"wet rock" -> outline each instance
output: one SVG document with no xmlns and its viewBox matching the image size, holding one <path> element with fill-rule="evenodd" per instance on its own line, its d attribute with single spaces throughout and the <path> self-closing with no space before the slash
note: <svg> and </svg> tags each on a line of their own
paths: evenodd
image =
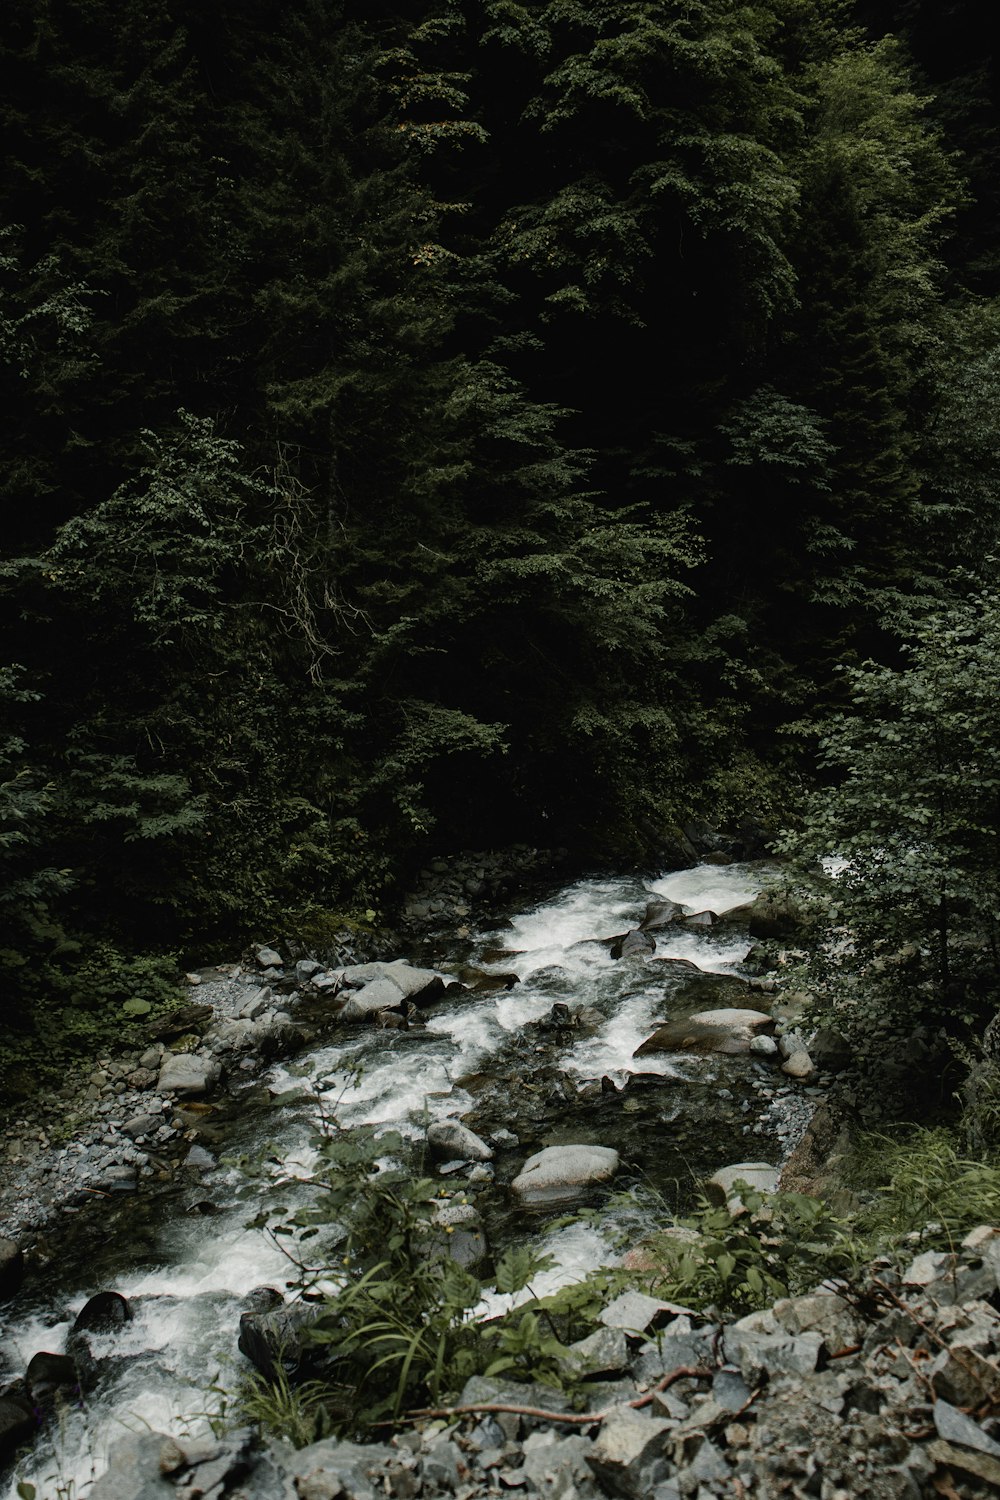
<svg viewBox="0 0 1000 1500">
<path fill-rule="evenodd" d="M 85 1304 L 72 1324 L 72 1334 L 83 1332 L 93 1332 L 106 1333 L 115 1331 L 131 1320 L 132 1314 L 130 1306 L 126 1298 L 117 1292 L 103 1291 L 92 1296 Z"/>
<path fill-rule="evenodd" d="M 465 987 L 455 979 L 443 975 L 434 970 L 415 967 L 402 960 L 385 965 L 385 976 L 398 986 L 405 997 L 418 1005 L 425 1005 L 445 994 L 460 994 Z"/>
<path fill-rule="evenodd" d="M 762 1162 L 745 1162 L 730 1165 L 719 1169 L 705 1183 L 706 1195 L 715 1203 L 725 1203 L 731 1212 L 742 1208 L 742 1201 L 736 1189 L 737 1182 L 744 1182 L 754 1191 L 764 1194 L 772 1194 L 778 1190 L 779 1170 L 770 1164 Z"/>
<path fill-rule="evenodd" d="M 426 1138 L 432 1158 L 438 1161 L 456 1160 L 483 1161 L 493 1160 L 494 1150 L 475 1133 L 457 1121 L 443 1121 L 434 1123 L 428 1128 Z"/>
<path fill-rule="evenodd" d="M 372 980 L 349 995 L 339 1013 L 340 1018 L 345 1021 L 355 1022 L 371 1020 L 380 1010 L 398 1008 L 403 1004 L 404 998 L 402 991 L 390 978 L 381 977 Z"/>
<path fill-rule="evenodd" d="M 604 1418 L 599 1433 L 586 1457 L 587 1461 L 600 1483 L 614 1494 L 633 1500 L 646 1500 L 655 1483 L 666 1476 L 664 1461 L 665 1440 L 673 1425 L 669 1420 L 650 1416 L 627 1405 L 620 1405 L 611 1409 Z"/>
<path fill-rule="evenodd" d="M 593 1145 L 574 1144 L 546 1148 L 528 1159 L 511 1185 L 513 1193 L 525 1207 L 536 1207 L 572 1201 L 593 1187 L 609 1181 L 619 1169 L 619 1155 L 615 1149 Z"/>
<path fill-rule="evenodd" d="M 771 1017 L 762 1012 L 748 1009 L 729 1008 L 699 1012 L 692 1016 L 669 1021 L 660 1028 L 635 1051 L 634 1056 L 641 1056 L 656 1052 L 679 1050 L 733 1054 L 747 1052 L 754 1035 L 773 1024 Z"/>
<path fill-rule="evenodd" d="M 312 1371 L 312 1367 L 320 1362 L 320 1350 L 308 1346 L 305 1337 L 306 1331 L 319 1315 L 319 1308 L 313 1304 L 297 1303 L 268 1310 L 245 1311 L 240 1315 L 238 1348 L 268 1380 L 277 1380 L 282 1373 L 289 1378 L 298 1378 Z"/>
<path fill-rule="evenodd" d="M 59 1391 L 74 1390 L 79 1382 L 75 1363 L 69 1356 L 41 1350 L 30 1358 L 25 1374 L 25 1380 L 34 1405 L 44 1407 L 49 1405 Z"/>
<path fill-rule="evenodd" d="M 655 951 L 656 944 L 654 938 L 647 932 L 640 930 L 632 930 L 619 939 L 614 940 L 610 948 L 611 958 L 618 959 L 645 956 Z"/>
<path fill-rule="evenodd" d="M 0 1395 L 0 1462 L 5 1461 L 12 1456 L 20 1445 L 32 1437 L 37 1427 L 37 1420 L 31 1408 L 29 1397 L 22 1401 L 8 1391 Z"/>
<path fill-rule="evenodd" d="M 162 1093 L 195 1094 L 206 1092 L 220 1078 L 221 1068 L 216 1060 L 191 1053 L 169 1054 L 162 1063 L 157 1084 L 157 1092 Z"/>
<path fill-rule="evenodd" d="M 139 1433 L 131 1433 L 115 1442 L 110 1449 L 108 1468 L 88 1492 L 88 1500 L 163 1500 L 167 1497 L 177 1497 L 177 1491 L 170 1478 L 186 1466 L 183 1451 L 173 1438 L 161 1433 L 148 1431 Z"/>
<path fill-rule="evenodd" d="M 23 1252 L 17 1244 L 8 1239 L 0 1238 L 0 1300 L 12 1297 L 19 1290 L 24 1278 L 24 1261 Z"/>
<path fill-rule="evenodd" d="M 657 931 L 667 927 L 683 916 L 683 907 L 672 901 L 664 899 L 647 903 L 646 911 L 640 926 L 640 931 Z"/>
<path fill-rule="evenodd" d="M 183 1167 L 200 1171 L 209 1170 L 215 1166 L 215 1159 L 210 1152 L 196 1142 L 190 1148 L 182 1162 Z"/>
</svg>

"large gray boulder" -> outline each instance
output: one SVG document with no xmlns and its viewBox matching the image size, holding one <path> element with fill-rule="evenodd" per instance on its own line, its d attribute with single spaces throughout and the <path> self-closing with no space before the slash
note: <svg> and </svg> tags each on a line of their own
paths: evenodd
<svg viewBox="0 0 1000 1500">
<path fill-rule="evenodd" d="M 525 1207 L 539 1207 L 573 1201 L 591 1188 L 609 1181 L 619 1169 L 619 1154 L 614 1149 L 595 1145 L 572 1144 L 545 1148 L 528 1159 L 511 1185 L 513 1193 Z"/>
<path fill-rule="evenodd" d="M 197 1054 L 181 1053 L 168 1055 L 162 1063 L 156 1089 L 160 1093 L 196 1094 L 204 1093 L 219 1079 L 221 1072 L 220 1064 L 213 1058 L 204 1057 Z"/>
<path fill-rule="evenodd" d="M 746 1053 L 754 1036 L 773 1025 L 773 1018 L 763 1012 L 744 1008 L 725 1008 L 698 1012 L 691 1016 L 669 1020 L 635 1051 L 635 1057 L 656 1052 L 679 1050 L 729 1054 Z"/>
</svg>

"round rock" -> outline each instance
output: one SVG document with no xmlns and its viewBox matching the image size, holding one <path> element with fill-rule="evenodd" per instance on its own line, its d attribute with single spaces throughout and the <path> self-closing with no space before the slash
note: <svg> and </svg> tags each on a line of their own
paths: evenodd
<svg viewBox="0 0 1000 1500">
<path fill-rule="evenodd" d="M 619 1155 L 615 1149 L 595 1145 L 573 1144 L 546 1148 L 528 1159 L 511 1186 L 516 1196 L 525 1207 L 545 1206 L 572 1201 L 591 1188 L 609 1181 L 619 1169 Z"/>
<path fill-rule="evenodd" d="M 494 1155 L 492 1148 L 475 1133 L 457 1121 L 441 1121 L 429 1126 L 426 1137 L 429 1150 L 434 1160 L 443 1161 L 458 1159 L 474 1161 L 490 1161 Z"/>
<path fill-rule="evenodd" d="M 671 1020 L 662 1026 L 635 1051 L 635 1056 L 661 1051 L 682 1050 L 729 1054 L 746 1053 L 755 1035 L 774 1024 L 772 1018 L 764 1012 L 741 1008 L 725 1008 L 698 1012 L 690 1017 Z"/>
</svg>

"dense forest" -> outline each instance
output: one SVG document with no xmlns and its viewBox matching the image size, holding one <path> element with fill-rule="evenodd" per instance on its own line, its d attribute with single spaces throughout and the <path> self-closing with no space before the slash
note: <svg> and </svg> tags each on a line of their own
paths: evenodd
<svg viewBox="0 0 1000 1500">
<path fill-rule="evenodd" d="M 0 257 L 4 521 L 0 573 L 0 894 L 8 1082 L 16 1088 L 19 1062 L 90 1044 L 119 1023 L 123 1000 L 161 993 L 182 957 L 327 913 L 383 915 L 427 852 L 521 839 L 596 859 L 655 859 L 666 829 L 690 816 L 755 820 L 776 833 L 800 804 L 804 843 L 854 849 L 864 902 L 895 918 L 872 944 L 926 938 L 922 983 L 935 1007 L 992 1007 L 1000 829 L 1000 603 L 992 592 L 1000 517 L 1000 126 L 995 65 L 975 0 L 367 0 L 217 0 L 8 0 L 0 26 L 3 224 Z M 801 800 L 817 778 L 831 788 L 821 805 Z"/>
</svg>

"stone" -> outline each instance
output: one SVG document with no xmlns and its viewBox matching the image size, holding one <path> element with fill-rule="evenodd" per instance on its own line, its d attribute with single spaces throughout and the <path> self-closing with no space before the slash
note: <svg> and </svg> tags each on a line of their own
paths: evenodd
<svg viewBox="0 0 1000 1500">
<path fill-rule="evenodd" d="M 266 986 L 261 986 L 251 992 L 240 1008 L 239 1015 L 242 1019 L 256 1020 L 265 1014 L 271 1004 L 271 993 Z"/>
<path fill-rule="evenodd" d="M 12 1297 L 20 1288 L 23 1282 L 25 1269 L 23 1251 L 15 1242 L 5 1238 L 0 1238 L 0 1300 Z"/>
<path fill-rule="evenodd" d="M 812 1078 L 816 1072 L 815 1066 L 808 1052 L 803 1049 L 799 1049 L 786 1058 L 781 1067 L 782 1074 L 801 1081 L 806 1081 Z"/>
<path fill-rule="evenodd" d="M 819 1292 L 793 1298 L 782 1299 L 775 1303 L 773 1310 L 775 1318 L 782 1328 L 793 1335 L 813 1330 L 821 1335 L 826 1354 L 832 1357 L 860 1345 L 863 1334 L 862 1320 L 845 1301 L 834 1293 Z"/>
<path fill-rule="evenodd" d="M 110 1450 L 107 1469 L 87 1492 L 88 1500 L 159 1500 L 177 1496 L 177 1490 L 169 1477 L 185 1466 L 183 1452 L 171 1437 L 155 1431 L 130 1433 L 113 1444 Z"/>
<path fill-rule="evenodd" d="M 77 1371 L 73 1360 L 68 1355 L 41 1351 L 30 1358 L 25 1374 L 25 1378 L 34 1405 L 47 1406 L 57 1390 L 76 1387 L 78 1383 Z"/>
<path fill-rule="evenodd" d="M 28 1440 L 37 1430 L 37 1421 L 27 1401 L 23 1403 L 10 1393 L 0 1394 L 0 1461 L 4 1461 L 13 1456 L 19 1446 Z"/>
<path fill-rule="evenodd" d="M 672 901 L 664 899 L 649 902 L 639 929 L 643 931 L 655 931 L 665 928 L 683 916 L 683 907 Z"/>
<path fill-rule="evenodd" d="M 550 1430 L 530 1433 L 524 1441 L 522 1470 L 533 1492 L 552 1500 L 579 1500 L 598 1494 L 587 1459 L 593 1447 L 588 1438 L 577 1434 L 561 1436 Z"/>
<path fill-rule="evenodd" d="M 327 1439 L 308 1446 L 288 1455 L 284 1463 L 294 1483 L 294 1494 L 301 1500 L 377 1500 L 384 1500 L 386 1491 L 381 1482 L 382 1472 L 386 1466 L 398 1460 L 398 1454 L 386 1446 L 378 1444 L 358 1444 Z"/>
<path fill-rule="evenodd" d="M 304 1374 L 319 1355 L 318 1349 L 307 1344 L 303 1333 L 321 1312 L 317 1304 L 296 1303 L 289 1306 L 246 1310 L 241 1313 L 237 1347 L 266 1379 L 275 1381 L 282 1377 L 291 1378 Z"/>
<path fill-rule="evenodd" d="M 182 1163 L 185 1168 L 190 1168 L 200 1171 L 208 1170 L 215 1166 L 215 1159 L 210 1152 L 200 1145 L 196 1143 L 191 1146 Z"/>
<path fill-rule="evenodd" d="M 773 1025 L 772 1017 L 763 1012 L 745 1008 L 732 1007 L 698 1012 L 688 1017 L 668 1021 L 637 1049 L 634 1057 L 662 1051 L 681 1050 L 733 1054 L 746 1053 L 755 1034 Z"/>
<path fill-rule="evenodd" d="M 323 971 L 323 965 L 315 959 L 307 958 L 297 962 L 295 966 L 295 978 L 298 983 L 303 984 L 310 980 Z"/>
<path fill-rule="evenodd" d="M 121 1128 L 123 1133 L 134 1140 L 151 1133 L 157 1130 L 163 1122 L 163 1117 L 159 1114 L 144 1113 L 132 1117 L 123 1123 Z"/>
<path fill-rule="evenodd" d="M 928 1455 L 936 1464 L 949 1469 L 955 1469 L 980 1479 L 995 1489 L 1000 1490 L 1000 1460 L 987 1455 L 963 1449 L 940 1439 L 929 1444 L 926 1451 Z"/>
<path fill-rule="evenodd" d="M 765 1162 L 745 1162 L 731 1165 L 718 1169 L 705 1183 L 706 1197 L 718 1204 L 725 1203 L 731 1212 L 741 1211 L 743 1206 L 736 1188 L 737 1182 L 744 1182 L 753 1190 L 766 1196 L 777 1192 L 780 1173 L 778 1169 Z"/>
<path fill-rule="evenodd" d="M 570 1345 L 564 1360 L 578 1375 L 587 1376 L 624 1373 L 629 1367 L 629 1348 L 624 1332 L 618 1328 L 605 1327 Z"/>
<path fill-rule="evenodd" d="M 443 1202 L 435 1204 L 433 1222 L 417 1238 L 416 1245 L 422 1255 L 439 1258 L 448 1257 L 464 1269 L 480 1264 L 485 1259 L 488 1248 L 485 1231 L 480 1214 L 472 1204 L 457 1202 Z"/>
<path fill-rule="evenodd" d="M 132 1319 L 132 1311 L 127 1299 L 119 1293 L 111 1291 L 103 1291 L 94 1295 L 86 1302 L 74 1321 L 71 1332 L 75 1334 L 84 1331 L 104 1333 L 116 1331 Z"/>
<path fill-rule="evenodd" d="M 281 955 L 274 949 L 267 947 L 262 947 L 256 951 L 255 957 L 259 966 L 266 969 L 283 967 L 283 961 Z"/>
<path fill-rule="evenodd" d="M 488 1161 L 493 1159 L 494 1151 L 488 1144 L 472 1131 L 457 1121 L 443 1121 L 434 1123 L 428 1127 L 426 1139 L 433 1160 L 448 1160 L 461 1159 L 471 1161 Z"/>
<path fill-rule="evenodd" d="M 190 1053 L 168 1054 L 162 1063 L 157 1084 L 157 1092 L 162 1093 L 195 1094 L 206 1092 L 219 1077 L 221 1072 L 220 1064 L 213 1059 Z"/>
<path fill-rule="evenodd" d="M 668 1419 L 653 1417 L 628 1405 L 620 1405 L 611 1408 L 606 1414 L 586 1460 L 599 1482 L 613 1493 L 634 1500 L 648 1496 L 652 1483 L 667 1476 L 655 1472 L 658 1461 L 662 1464 L 665 1440 L 673 1425 Z"/>
<path fill-rule="evenodd" d="M 434 970 L 416 967 L 399 959 L 385 966 L 385 976 L 398 986 L 405 997 L 419 1005 L 428 1003 L 446 993 L 462 993 L 465 987 L 455 979 L 440 974 Z"/>
<path fill-rule="evenodd" d="M 345 1021 L 363 1021 L 373 1018 L 379 1010 L 396 1008 L 402 1005 L 404 997 L 402 991 L 390 979 L 382 977 L 370 981 L 360 988 L 349 994 L 339 1013 L 340 1018 Z"/>
<path fill-rule="evenodd" d="M 817 1067 L 821 1070 L 829 1072 L 840 1072 L 847 1068 L 852 1060 L 852 1049 L 842 1034 L 830 1027 L 821 1027 L 812 1037 L 808 1049 Z"/>
<path fill-rule="evenodd" d="M 613 942 L 610 949 L 611 957 L 617 959 L 645 956 L 655 951 L 656 945 L 655 939 L 647 932 L 639 930 L 633 930 Z"/>
<path fill-rule="evenodd" d="M 798 1336 L 758 1333 L 734 1326 L 725 1330 L 724 1343 L 727 1362 L 738 1362 L 743 1378 L 751 1385 L 758 1385 L 764 1380 L 778 1375 L 811 1376 L 816 1369 L 823 1343 L 819 1332 L 809 1331 Z"/>
<path fill-rule="evenodd" d="M 944 1440 L 967 1447 L 1000 1459 L 1000 1444 L 988 1436 L 973 1419 L 940 1397 L 933 1405 L 933 1416 L 937 1433 Z"/>
<path fill-rule="evenodd" d="M 778 1055 L 778 1046 L 773 1037 L 759 1033 L 750 1040 L 748 1051 L 753 1055 L 771 1057 Z"/>
<path fill-rule="evenodd" d="M 513 1192 L 523 1205 L 529 1207 L 545 1206 L 572 1201 L 591 1188 L 609 1182 L 619 1168 L 619 1154 L 613 1148 L 584 1144 L 571 1144 L 546 1148 L 528 1159 L 511 1185 Z"/>
<path fill-rule="evenodd" d="M 640 1337 L 662 1327 L 675 1317 L 690 1312 L 677 1304 L 652 1297 L 631 1289 L 620 1295 L 605 1307 L 599 1315 L 598 1320 L 605 1327 L 624 1330 L 627 1334 Z"/>
<path fill-rule="evenodd" d="M 962 1348 L 954 1351 L 947 1349 L 941 1350 L 925 1371 L 937 1396 L 958 1407 L 973 1408 L 1000 1399 L 1000 1371 L 995 1360 L 987 1359 L 972 1349 Z"/>
</svg>

